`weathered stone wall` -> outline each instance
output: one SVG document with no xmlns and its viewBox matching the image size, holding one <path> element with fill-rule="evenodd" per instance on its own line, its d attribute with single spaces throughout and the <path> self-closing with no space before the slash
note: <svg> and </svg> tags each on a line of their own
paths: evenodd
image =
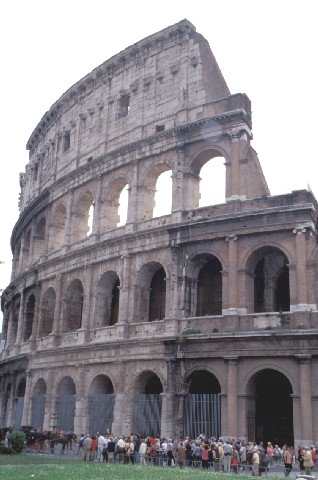
<svg viewBox="0 0 318 480">
<path fill-rule="evenodd" d="M 278 372 L 289 381 L 293 402 L 293 437 L 296 443 L 318 441 L 318 432 L 313 419 L 317 413 L 317 388 L 313 373 L 317 367 L 317 202 L 311 192 L 302 191 L 271 197 L 256 154 L 251 145 L 251 109 L 249 99 L 243 94 L 231 95 L 206 41 L 186 19 L 133 45 L 98 67 L 66 92 L 44 116 L 29 139 L 30 161 L 21 177 L 21 212 L 11 238 L 13 257 L 12 281 L 2 296 L 5 342 L 0 369 L 0 417 L 3 424 L 14 423 L 18 386 L 24 397 L 23 424 L 29 424 L 39 384 L 45 393 L 44 429 L 56 424 L 61 384 L 71 396 L 76 391 L 74 427 L 77 433 L 89 428 L 88 399 L 96 376 L 104 376 L 112 386 L 115 397 L 113 431 L 126 434 L 132 429 L 134 396 L 145 391 L 149 378 L 156 378 L 161 387 L 161 434 L 172 435 L 182 432 L 182 407 L 187 385 L 193 372 L 209 371 L 219 383 L 222 407 L 221 433 L 232 437 L 255 438 L 248 422 L 255 408 L 255 380 L 262 371 Z M 223 156 L 226 170 L 225 203 L 199 208 L 201 168 L 212 158 Z M 170 215 L 154 218 L 153 211 L 157 178 L 165 171 L 172 171 L 172 206 Z M 128 187 L 127 223 L 118 227 L 120 192 Z M 204 282 L 202 272 L 211 265 L 210 286 Z M 89 213 L 94 209 L 92 231 L 89 230 Z M 158 318 L 149 319 L 150 304 Z M 271 268 L 261 267 L 266 259 Z"/>
</svg>

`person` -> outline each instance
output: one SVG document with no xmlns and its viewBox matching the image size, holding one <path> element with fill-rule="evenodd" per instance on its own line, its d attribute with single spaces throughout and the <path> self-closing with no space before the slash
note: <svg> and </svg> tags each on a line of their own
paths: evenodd
<svg viewBox="0 0 318 480">
<path fill-rule="evenodd" d="M 285 477 L 289 476 L 290 472 L 292 469 L 292 455 L 290 447 L 286 447 L 285 451 L 284 452 L 283 457 L 285 469 Z"/>
<path fill-rule="evenodd" d="M 90 460 L 93 461 L 95 460 L 97 453 L 98 444 L 98 440 L 96 436 L 93 436 L 92 439 L 91 451 Z"/>
<path fill-rule="evenodd" d="M 269 465 L 271 465 L 273 464 L 274 450 L 273 446 L 270 441 L 269 443 L 268 441 L 266 451 L 266 459 Z"/>
<path fill-rule="evenodd" d="M 98 437 L 98 451 L 97 458 L 99 462 L 100 462 L 104 461 L 103 452 L 104 448 L 107 447 L 107 441 L 103 434 L 101 433 Z M 107 449 L 106 450 L 107 452 Z"/>
<path fill-rule="evenodd" d="M 183 468 L 186 458 L 186 448 L 184 443 L 182 442 L 180 442 L 178 449 L 178 463 L 180 468 Z"/>
<path fill-rule="evenodd" d="M 116 445 L 116 441 L 115 443 L 114 439 L 112 435 L 110 435 L 108 440 L 107 447 L 108 458 L 108 462 L 113 462 L 114 460 Z"/>
<path fill-rule="evenodd" d="M 313 464 L 311 451 L 309 447 L 305 447 L 303 453 L 303 463 L 305 470 L 306 475 L 311 475 L 312 473 Z"/>
<path fill-rule="evenodd" d="M 240 455 L 237 449 L 235 448 L 233 448 L 231 458 L 231 465 L 233 472 L 237 474 L 238 472 L 238 468 L 240 459 Z"/>
<path fill-rule="evenodd" d="M 147 444 L 146 444 L 144 439 L 142 439 L 139 448 L 139 453 L 140 465 L 146 465 L 146 460 Z"/>
<path fill-rule="evenodd" d="M 224 454 L 223 459 L 223 464 L 224 472 L 226 473 L 230 473 L 231 469 L 231 459 L 233 451 L 232 445 L 231 444 L 229 440 L 228 440 L 223 443 L 223 450 Z"/>
<path fill-rule="evenodd" d="M 87 435 L 83 442 L 82 451 L 83 459 L 84 461 L 88 461 L 90 460 L 90 456 L 92 444 L 92 439 L 91 439 L 89 434 L 87 434 Z"/>
<path fill-rule="evenodd" d="M 253 452 L 252 461 L 252 475 L 259 476 L 259 465 L 260 461 L 259 456 L 258 447 L 255 447 Z"/>
<path fill-rule="evenodd" d="M 203 469 L 208 469 L 208 466 L 209 454 L 211 450 L 211 449 L 208 444 L 202 444 L 200 448 L 201 448 L 202 466 Z"/>
</svg>

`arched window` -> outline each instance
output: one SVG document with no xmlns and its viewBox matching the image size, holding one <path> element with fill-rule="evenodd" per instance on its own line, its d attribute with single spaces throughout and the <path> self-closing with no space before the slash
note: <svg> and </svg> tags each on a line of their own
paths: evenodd
<svg viewBox="0 0 318 480">
<path fill-rule="evenodd" d="M 43 378 L 37 380 L 35 385 L 32 399 L 31 414 L 31 425 L 38 429 L 44 428 L 43 427 L 45 411 L 45 407 L 47 390 L 46 384 Z"/>
<path fill-rule="evenodd" d="M 94 206 L 94 200 L 93 196 L 90 192 L 86 192 L 80 196 L 76 204 L 75 209 L 73 221 L 73 229 L 74 241 L 82 240 L 92 233 Z"/>
<path fill-rule="evenodd" d="M 163 386 L 158 376 L 154 372 L 148 371 L 141 374 L 135 383 L 135 392 L 133 404 L 133 414 L 132 423 L 133 431 L 139 432 L 142 435 L 149 435 L 159 436 L 161 429 L 161 395 L 163 391 Z"/>
<path fill-rule="evenodd" d="M 77 330 L 81 327 L 82 320 L 83 302 L 84 289 L 80 280 L 77 279 L 72 281 L 67 290 L 64 301 L 65 302 L 64 319 L 65 332 L 69 332 Z"/>
<path fill-rule="evenodd" d="M 172 173 L 171 169 L 160 174 L 157 180 L 155 190 L 155 204 L 153 212 L 153 218 L 171 214 L 172 200 L 172 179 L 171 177 Z"/>
<path fill-rule="evenodd" d="M 202 207 L 226 202 L 225 201 L 225 194 L 226 178 L 225 174 L 226 172 L 223 157 L 214 157 L 206 163 L 203 166 L 200 171 L 200 196 L 199 207 Z"/>
<path fill-rule="evenodd" d="M 43 297 L 41 308 L 40 325 L 39 336 L 45 336 L 49 335 L 52 331 L 53 327 L 56 298 L 55 290 L 51 287 L 46 290 L 46 291 Z"/>
<path fill-rule="evenodd" d="M 46 220 L 43 216 L 38 223 L 37 223 L 35 231 L 34 244 L 34 259 L 35 259 L 39 258 L 41 254 L 43 254 L 45 246 L 46 221 Z"/>
<path fill-rule="evenodd" d="M 221 264 L 217 258 L 213 257 L 208 260 L 200 270 L 197 281 L 197 307 L 196 316 L 215 315 L 222 315 L 222 273 L 221 275 L 222 268 Z"/>
<path fill-rule="evenodd" d="M 30 337 L 32 333 L 33 324 L 35 311 L 35 297 L 32 293 L 28 298 L 26 303 L 25 318 L 24 326 L 23 339 L 25 341 L 29 340 Z"/>
<path fill-rule="evenodd" d="M 157 262 L 149 262 L 142 266 L 138 274 L 137 286 L 138 294 L 136 297 L 136 322 L 144 322 L 163 319 L 165 315 L 166 287 L 166 281 L 165 283 L 166 274 L 161 264 Z"/>
<path fill-rule="evenodd" d="M 127 221 L 128 209 L 129 186 L 127 183 L 124 188 L 122 190 L 119 196 L 118 207 L 118 216 L 119 220 L 117 223 L 117 227 L 123 226 L 125 225 Z"/>
<path fill-rule="evenodd" d="M 253 288 L 254 292 L 254 312 L 269 312 L 290 311 L 290 297 L 289 276 L 288 261 L 284 253 L 275 248 L 269 247 L 261 249 L 254 253 L 254 262 L 254 286 L 250 285 L 249 288 Z"/>
<path fill-rule="evenodd" d="M 66 208 L 64 204 L 59 204 L 55 209 L 52 216 L 52 226 L 51 226 L 49 242 L 50 245 L 49 250 L 53 251 L 59 248 L 64 244 L 65 238 L 65 234 L 66 216 L 67 218 L 66 212 Z"/>
<path fill-rule="evenodd" d="M 56 407 L 56 424 L 58 428 L 63 428 L 67 430 L 74 430 L 74 422 L 76 399 L 76 389 L 74 381 L 71 377 L 67 376 L 62 379 L 59 383 L 57 390 Z"/>
<path fill-rule="evenodd" d="M 154 275 L 151 282 L 150 287 L 149 310 L 149 321 L 158 320 L 162 320 L 165 316 L 166 289 L 165 272 L 163 268 L 160 268 Z"/>
<path fill-rule="evenodd" d="M 94 326 L 97 327 L 110 326 L 115 325 L 118 321 L 120 286 L 119 278 L 115 272 L 109 271 L 102 275 L 96 287 L 94 321 Z"/>
</svg>

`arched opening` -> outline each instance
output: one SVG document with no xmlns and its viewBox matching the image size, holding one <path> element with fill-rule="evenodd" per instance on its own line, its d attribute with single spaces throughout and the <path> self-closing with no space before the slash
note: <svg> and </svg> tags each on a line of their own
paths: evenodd
<svg viewBox="0 0 318 480">
<path fill-rule="evenodd" d="M 150 287 L 149 306 L 149 321 L 162 320 L 165 316 L 166 289 L 165 272 L 164 268 L 160 268 L 154 275 L 151 281 Z"/>
<path fill-rule="evenodd" d="M 16 337 L 17 333 L 19 316 L 20 308 L 20 296 L 14 298 L 13 304 L 12 321 L 12 329 L 11 336 L 10 345 L 14 345 L 16 341 Z"/>
<path fill-rule="evenodd" d="M 43 216 L 39 221 L 36 226 L 34 240 L 34 259 L 38 259 L 43 253 L 45 248 L 45 244 L 46 224 L 46 220 Z"/>
<path fill-rule="evenodd" d="M 8 425 L 9 411 L 9 402 L 11 393 L 12 385 L 9 383 L 6 387 L 4 395 L 3 404 L 3 414 L 1 424 L 4 426 L 10 426 Z"/>
<path fill-rule="evenodd" d="M 94 205 L 94 197 L 90 192 L 86 192 L 80 196 L 77 202 L 73 216 L 73 238 L 75 242 L 82 240 L 92 233 Z"/>
<path fill-rule="evenodd" d="M 62 428 L 73 431 L 74 429 L 74 422 L 76 399 L 76 391 L 75 384 L 72 378 L 68 376 L 62 378 L 57 388 L 56 409 L 56 428 Z"/>
<path fill-rule="evenodd" d="M 146 436 L 149 435 L 159 436 L 161 428 L 161 394 L 163 391 L 162 383 L 157 375 L 150 371 L 148 371 L 141 374 L 136 383 L 133 405 L 132 431 Z"/>
<path fill-rule="evenodd" d="M 35 312 L 35 297 L 32 293 L 28 298 L 26 303 L 25 318 L 24 326 L 23 339 L 24 342 L 28 340 L 31 337 Z"/>
<path fill-rule="evenodd" d="M 166 285 L 165 279 L 166 275 L 165 271 L 161 264 L 156 262 L 150 262 L 142 266 L 138 274 L 137 284 L 138 294 L 136 294 L 137 316 L 136 321 L 139 322 L 144 322 L 162 319 L 165 315 Z"/>
<path fill-rule="evenodd" d="M 22 269 L 26 269 L 29 264 L 30 247 L 31 241 L 31 230 L 29 229 L 26 234 L 24 239 L 22 257 Z"/>
<path fill-rule="evenodd" d="M 48 335 L 52 332 L 53 327 L 56 298 L 55 290 L 50 286 L 46 291 L 43 297 L 41 308 L 40 327 L 39 334 L 42 338 Z"/>
<path fill-rule="evenodd" d="M 151 165 L 144 177 L 139 192 L 140 198 L 138 212 L 138 220 L 142 221 L 146 221 L 156 217 L 172 213 L 171 212 L 172 196 L 172 181 L 171 177 L 172 173 L 171 168 L 165 163 L 162 163 Z"/>
<path fill-rule="evenodd" d="M 210 255 L 208 256 L 200 256 L 198 259 L 197 269 L 199 272 L 197 278 L 196 307 L 195 316 L 222 315 L 222 266 L 220 262 L 216 257 Z"/>
<path fill-rule="evenodd" d="M 35 385 L 33 393 L 31 411 L 31 424 L 34 428 L 38 429 L 42 429 L 43 427 L 45 411 L 45 408 L 47 389 L 45 380 L 42 378 L 38 379 Z"/>
<path fill-rule="evenodd" d="M 154 218 L 162 216 L 171 214 L 172 202 L 172 171 L 168 170 L 160 174 L 156 181 L 154 202 L 153 217 Z"/>
<path fill-rule="evenodd" d="M 118 205 L 118 216 L 119 220 L 117 223 L 117 227 L 123 226 L 125 225 L 127 221 L 128 209 L 129 189 L 129 185 L 127 183 L 122 190 L 119 196 Z"/>
<path fill-rule="evenodd" d="M 100 224 L 101 222 L 101 232 L 104 230 L 113 230 L 126 224 L 127 220 L 130 188 L 126 178 L 120 177 L 113 180 L 111 184 L 107 187 L 105 199 L 101 205 Z"/>
<path fill-rule="evenodd" d="M 249 440 L 258 442 L 262 440 L 264 444 L 269 441 L 273 444 L 277 444 L 282 447 L 285 444 L 290 445 L 294 445 L 293 428 L 293 414 L 292 387 L 290 382 L 284 374 L 272 369 L 265 369 L 252 376 L 247 387 L 247 393 L 249 400 L 247 411 L 248 441 Z"/>
<path fill-rule="evenodd" d="M 119 306 L 120 286 L 120 282 L 117 274 L 114 271 L 110 271 L 103 274 L 98 283 L 96 290 L 95 303 L 94 326 L 97 327 L 110 326 L 115 325 L 118 321 Z"/>
<path fill-rule="evenodd" d="M 24 377 L 19 383 L 17 389 L 16 393 L 16 397 L 14 399 L 14 415 L 13 420 L 14 418 L 14 424 L 16 428 L 20 428 L 21 426 L 22 418 L 23 414 L 24 400 L 25 395 L 26 381 Z"/>
<path fill-rule="evenodd" d="M 53 251 L 63 246 L 65 239 L 65 228 L 67 215 L 66 212 L 66 208 L 63 204 L 59 204 L 55 209 L 52 216 L 52 223 L 50 235 L 50 250 Z"/>
<path fill-rule="evenodd" d="M 113 385 L 110 379 L 105 375 L 99 375 L 93 379 L 89 389 L 88 405 L 89 417 L 89 431 L 93 433 L 99 432 L 103 432 L 107 430 L 111 431 L 114 415 L 114 408 L 115 398 Z"/>
<path fill-rule="evenodd" d="M 90 236 L 93 232 L 93 223 L 94 217 L 95 205 L 93 202 L 90 207 L 88 213 L 88 223 L 87 232 L 87 236 Z"/>
<path fill-rule="evenodd" d="M 200 194 L 199 207 L 201 207 L 223 203 L 225 202 L 226 171 L 224 163 L 225 161 L 223 157 L 215 157 L 206 162 L 202 167 L 200 171 Z"/>
<path fill-rule="evenodd" d="M 184 413 L 183 417 L 184 421 L 183 427 L 184 435 L 190 436 L 196 438 L 203 433 L 208 437 L 213 436 L 219 437 L 221 432 L 221 389 L 218 379 L 211 373 L 204 370 L 196 370 L 186 380 L 185 388 L 187 391 L 184 401 Z"/>
<path fill-rule="evenodd" d="M 187 180 L 188 192 L 186 200 L 186 207 L 188 210 L 221 203 L 224 203 L 226 195 L 226 174 L 225 161 L 224 157 L 220 156 L 220 152 L 212 148 L 207 148 L 207 149 L 199 153 L 193 160 Z"/>
<path fill-rule="evenodd" d="M 64 320 L 65 332 L 75 331 L 81 328 L 82 318 L 84 289 L 80 280 L 76 279 L 71 282 L 67 290 L 64 301 Z"/>
<path fill-rule="evenodd" d="M 290 311 L 290 299 L 289 276 L 288 261 L 284 253 L 275 248 L 263 248 L 254 254 L 254 283 L 253 287 L 254 295 L 254 313 L 265 312 L 269 312 Z"/>
</svg>

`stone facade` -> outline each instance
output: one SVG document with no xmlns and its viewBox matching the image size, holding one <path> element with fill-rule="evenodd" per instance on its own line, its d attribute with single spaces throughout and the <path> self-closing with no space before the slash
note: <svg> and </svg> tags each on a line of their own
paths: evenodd
<svg viewBox="0 0 318 480">
<path fill-rule="evenodd" d="M 2 425 L 37 423 L 36 427 L 68 426 L 79 433 L 93 426 L 92 411 L 107 402 L 109 428 L 116 433 L 128 433 L 137 425 L 136 406 L 154 402 L 160 435 L 194 434 L 190 427 L 200 420 L 185 423 L 189 396 L 195 402 L 217 397 L 220 415 L 212 427 L 224 437 L 275 440 L 268 424 L 276 420 L 275 438 L 297 443 L 318 442 L 318 383 L 315 379 L 318 362 L 317 295 L 317 203 L 311 191 L 299 191 L 271 197 L 256 153 L 251 146 L 251 104 L 246 94 L 231 95 L 207 42 L 186 19 L 127 48 L 91 72 L 71 88 L 47 111 L 27 142 L 31 160 L 21 176 L 20 215 L 12 234 L 13 265 L 11 282 L 2 296 L 5 344 L 0 364 L 0 416 Z M 201 168 L 219 155 L 225 159 L 225 203 L 199 208 Z M 165 171 L 172 171 L 172 213 L 154 219 L 153 212 L 157 178 Z M 128 191 L 127 222 L 119 226 L 119 196 L 125 187 Z M 264 382 L 279 408 L 276 414 L 269 398 L 267 418 L 260 398 Z M 285 415 L 281 402 L 291 405 Z"/>
</svg>

